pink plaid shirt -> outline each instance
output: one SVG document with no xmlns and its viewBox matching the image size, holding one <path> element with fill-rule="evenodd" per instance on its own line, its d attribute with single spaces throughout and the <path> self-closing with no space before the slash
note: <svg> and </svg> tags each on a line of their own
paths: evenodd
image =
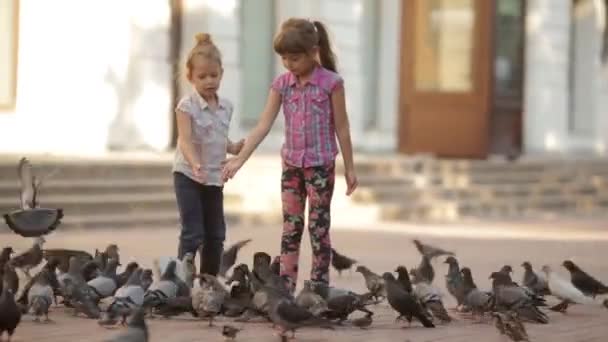
<svg viewBox="0 0 608 342">
<path fill-rule="evenodd" d="M 273 82 L 271 88 L 280 93 L 282 97 L 282 106 L 285 119 L 285 140 L 281 152 L 282 158 L 287 164 L 298 167 L 310 167 L 330 164 L 334 161 L 338 151 L 333 113 L 331 102 L 331 92 L 343 85 L 343 80 L 338 74 L 319 66 L 314 69 L 309 81 L 305 84 L 298 87 L 296 76 L 289 72 L 280 75 Z"/>
</svg>

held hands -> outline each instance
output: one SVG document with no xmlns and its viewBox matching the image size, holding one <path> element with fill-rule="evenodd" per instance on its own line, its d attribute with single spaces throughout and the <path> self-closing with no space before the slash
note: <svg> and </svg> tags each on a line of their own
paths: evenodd
<svg viewBox="0 0 608 342">
<path fill-rule="evenodd" d="M 348 168 L 345 172 L 345 177 L 347 188 L 346 195 L 349 196 L 354 192 L 358 185 L 358 182 L 356 174 L 354 170 L 355 169 L 348 170 Z"/>
<path fill-rule="evenodd" d="M 222 178 L 224 182 L 226 182 L 234 177 L 244 163 L 243 159 L 237 156 L 233 157 L 231 157 L 223 161 L 223 165 Z"/>
<path fill-rule="evenodd" d="M 192 166 L 192 172 L 195 179 L 200 183 L 204 183 L 206 179 L 206 175 L 204 171 L 203 172 L 202 167 L 200 163 L 199 163 Z"/>
<path fill-rule="evenodd" d="M 230 153 L 234 155 L 238 155 L 242 149 L 244 145 L 245 141 L 245 139 L 242 139 L 237 142 L 232 144 Z"/>
</svg>

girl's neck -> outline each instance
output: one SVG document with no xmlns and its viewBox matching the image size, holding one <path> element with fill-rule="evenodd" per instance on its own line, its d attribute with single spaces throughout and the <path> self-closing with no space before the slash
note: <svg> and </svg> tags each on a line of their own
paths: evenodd
<svg viewBox="0 0 608 342">
<path fill-rule="evenodd" d="M 219 102 L 217 94 L 213 94 L 213 96 L 206 96 L 202 94 L 199 93 L 200 96 L 206 101 L 208 106 L 212 109 L 215 110 L 218 106 L 218 102 Z"/>
<path fill-rule="evenodd" d="M 296 75 L 296 78 L 298 82 L 298 85 L 303 85 L 310 80 L 314 71 L 317 66 L 317 64 L 315 64 L 311 69 L 304 74 L 302 75 Z"/>
</svg>

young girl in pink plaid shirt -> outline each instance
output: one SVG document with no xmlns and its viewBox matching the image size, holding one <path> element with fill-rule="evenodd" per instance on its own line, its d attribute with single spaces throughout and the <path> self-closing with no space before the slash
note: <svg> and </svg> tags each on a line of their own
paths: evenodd
<svg viewBox="0 0 608 342">
<path fill-rule="evenodd" d="M 234 176 L 269 132 L 282 105 L 285 121 L 285 140 L 281 152 L 283 168 L 281 184 L 284 223 L 281 244 L 281 275 L 286 281 L 289 288 L 294 291 L 297 280 L 299 252 L 304 226 L 304 212 L 306 197 L 309 202 L 308 225 L 313 254 L 311 281 L 329 283 L 329 267 L 331 259 L 330 222 L 330 206 L 334 188 L 335 170 L 335 159 L 338 152 L 336 136 L 343 155 L 347 188 L 346 194 L 350 195 L 358 185 L 354 168 L 352 148 L 348 119 L 345 106 L 345 92 L 342 79 L 336 71 L 335 60 L 325 27 L 320 21 L 292 18 L 283 23 L 280 31 L 274 40 L 274 51 L 281 56 L 284 67 L 289 71 L 273 80 L 265 108 L 258 123 L 246 140 L 240 153 L 226 162 L 223 172 L 224 179 L 228 180 Z"/>
</svg>

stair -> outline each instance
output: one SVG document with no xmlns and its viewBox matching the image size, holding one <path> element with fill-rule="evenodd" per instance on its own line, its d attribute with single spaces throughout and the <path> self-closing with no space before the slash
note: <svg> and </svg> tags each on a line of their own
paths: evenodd
<svg viewBox="0 0 608 342">
<path fill-rule="evenodd" d="M 397 157 L 392 159 L 371 157 L 357 160 L 357 168 L 360 184 L 352 199 L 354 203 L 378 206 L 379 218 L 385 220 L 453 221 L 468 218 L 491 218 L 495 219 L 555 216 L 592 216 L 604 215 L 608 206 L 608 161 L 599 159 L 555 160 L 533 160 L 511 163 L 495 160 L 482 161 L 438 160 L 431 158 L 411 158 Z"/>
<path fill-rule="evenodd" d="M 123 229 L 142 226 L 165 227 L 178 226 L 178 214 L 173 186 L 170 160 L 103 160 L 69 161 L 58 159 L 40 160 L 30 157 L 37 175 L 43 175 L 56 170 L 49 178 L 44 180 L 39 196 L 40 205 L 44 207 L 63 208 L 65 216 L 59 229 L 89 229 L 104 228 Z M 0 160 L 0 214 L 18 209 L 20 187 L 16 172 L 16 163 L 18 159 L 12 160 L 5 158 Z M 225 193 L 225 211 L 227 224 L 234 224 L 250 218 L 241 212 L 241 197 L 234 193 Z M 9 228 L 0 220 L 0 230 Z"/>
</svg>

